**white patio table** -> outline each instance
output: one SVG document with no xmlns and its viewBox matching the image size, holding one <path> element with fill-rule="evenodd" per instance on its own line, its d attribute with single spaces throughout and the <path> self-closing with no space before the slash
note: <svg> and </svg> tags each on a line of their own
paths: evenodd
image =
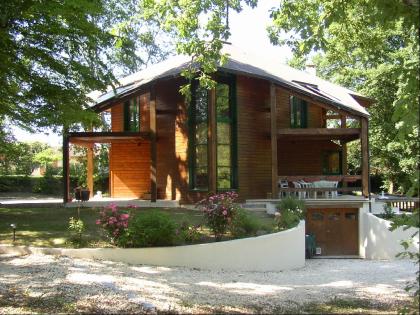
<svg viewBox="0 0 420 315">
<path fill-rule="evenodd" d="M 333 181 L 319 180 L 321 181 L 317 181 L 313 182 L 313 187 L 316 188 L 334 188 L 334 190 L 337 186 L 337 182 Z M 325 197 L 326 198 L 328 198 L 330 191 L 324 191 Z M 316 190 L 314 194 L 315 200 L 317 197 L 317 191 Z"/>
</svg>

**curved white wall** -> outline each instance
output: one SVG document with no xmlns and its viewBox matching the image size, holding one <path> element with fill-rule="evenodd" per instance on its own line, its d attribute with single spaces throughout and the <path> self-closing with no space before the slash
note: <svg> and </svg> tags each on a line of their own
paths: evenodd
<svg viewBox="0 0 420 315">
<path fill-rule="evenodd" d="M 365 252 L 365 258 L 372 259 L 395 259 L 397 254 L 403 251 L 401 241 L 409 239 L 418 229 L 410 228 L 404 231 L 402 227 L 399 228 L 391 232 L 389 229 L 391 222 L 380 218 L 370 213 L 364 213 L 363 220 L 363 234 L 361 242 Z M 410 251 L 417 252 L 419 251 L 419 235 L 417 235 L 414 240 L 414 244 L 409 249 Z"/>
<path fill-rule="evenodd" d="M 301 221 L 297 227 L 286 231 L 256 237 L 213 243 L 172 247 L 123 249 L 119 248 L 77 249 L 44 249 L 26 248 L 8 247 L 8 252 L 20 253 L 41 252 L 47 254 L 62 255 L 77 258 L 85 258 L 123 262 L 133 264 L 141 264 L 165 266 L 180 266 L 192 268 L 250 271 L 279 271 L 303 267 L 305 263 L 305 222 Z M 5 247 L 0 247 L 0 253 L 5 251 Z"/>
</svg>

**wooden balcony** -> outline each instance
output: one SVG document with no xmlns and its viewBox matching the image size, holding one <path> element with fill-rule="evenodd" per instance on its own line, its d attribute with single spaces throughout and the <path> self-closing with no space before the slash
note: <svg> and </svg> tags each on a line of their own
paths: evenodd
<svg viewBox="0 0 420 315">
<path fill-rule="evenodd" d="M 293 140 L 339 140 L 345 142 L 349 142 L 360 138 L 361 128 L 283 128 L 278 130 L 277 135 L 277 139 L 282 139 L 293 138 Z"/>
</svg>

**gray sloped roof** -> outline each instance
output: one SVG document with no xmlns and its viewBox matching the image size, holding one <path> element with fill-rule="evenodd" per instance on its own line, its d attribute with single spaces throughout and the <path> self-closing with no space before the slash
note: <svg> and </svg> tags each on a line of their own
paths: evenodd
<svg viewBox="0 0 420 315">
<path fill-rule="evenodd" d="M 218 68 L 224 71 L 243 74 L 255 77 L 263 78 L 296 91 L 315 98 L 330 104 L 338 108 L 360 115 L 367 116 L 369 115 L 365 108 L 358 103 L 351 95 L 362 96 L 356 92 L 332 83 L 310 74 L 306 72 L 295 69 L 265 56 L 256 56 L 242 52 L 231 46 L 225 46 L 223 52 L 228 53 L 228 60 L 226 64 Z M 94 100 L 94 105 L 102 104 L 129 93 L 153 81 L 160 79 L 179 76 L 182 70 L 186 68 L 191 62 L 191 58 L 187 56 L 174 56 L 165 61 L 151 66 L 146 69 L 123 78 L 119 80 L 120 84 L 115 91 L 111 88 L 105 93 L 94 92 L 88 95 Z"/>
</svg>

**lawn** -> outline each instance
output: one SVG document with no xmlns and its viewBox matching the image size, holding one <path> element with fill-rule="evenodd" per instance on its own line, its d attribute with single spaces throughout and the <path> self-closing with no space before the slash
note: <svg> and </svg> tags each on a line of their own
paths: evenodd
<svg viewBox="0 0 420 315">
<path fill-rule="evenodd" d="M 70 236 L 68 229 L 69 217 L 77 217 L 77 208 L 0 208 L 0 244 L 13 244 L 13 234 L 10 225 L 13 223 L 17 225 L 15 245 L 22 245 L 46 247 L 74 247 L 69 240 Z M 87 247 L 106 247 L 111 246 L 99 227 L 94 223 L 99 216 L 100 208 L 80 208 L 80 216 L 86 226 L 86 230 L 83 235 Z M 191 210 L 183 208 L 144 208 L 140 209 L 129 209 L 133 214 L 140 212 L 161 211 L 169 214 L 174 221 L 178 224 L 185 222 L 196 225 L 203 225 L 204 221 L 203 215 L 198 211 Z M 273 218 L 264 213 L 250 213 L 261 225 L 261 230 L 268 232 L 272 231 L 274 226 L 274 222 Z M 205 241 L 212 241 L 212 237 L 209 230 L 204 226 L 200 231 L 205 237 Z"/>
</svg>

